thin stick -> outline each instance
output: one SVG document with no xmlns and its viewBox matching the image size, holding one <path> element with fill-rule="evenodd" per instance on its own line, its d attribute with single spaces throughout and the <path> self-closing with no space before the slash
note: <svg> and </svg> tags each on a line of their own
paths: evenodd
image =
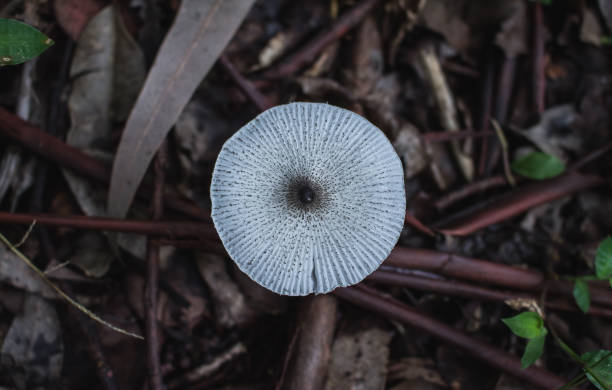
<svg viewBox="0 0 612 390">
<path fill-rule="evenodd" d="M 342 15 L 328 31 L 323 32 L 315 37 L 306 45 L 294 55 L 285 62 L 276 67 L 274 67 L 263 73 L 263 78 L 282 78 L 290 76 L 294 74 L 308 64 L 313 62 L 317 55 L 330 44 L 338 40 L 359 23 L 374 7 L 380 0 L 362 0 L 360 3 L 348 12 Z"/>
<path fill-rule="evenodd" d="M 570 172 L 554 179 L 533 183 L 496 198 L 486 203 L 476 206 L 470 210 L 462 211 L 460 215 L 448 217 L 446 221 L 437 224 L 439 231 L 445 234 L 464 236 L 490 225 L 501 222 L 518 215 L 531 208 L 574 193 L 578 191 L 602 185 L 606 182 L 599 176 L 593 175 L 583 175 L 574 172 Z"/>
<path fill-rule="evenodd" d="M 125 330 L 111 324 L 103 320 L 84 306 L 69 296 L 53 283 L 48 278 L 43 271 L 42 271 L 37 267 L 24 255 L 16 248 L 10 242 L 5 236 L 0 233 L 0 240 L 31 269 L 41 277 L 41 279 L 51 287 L 58 295 L 91 318 L 109 328 L 119 333 L 139 339 L 144 339 L 142 336 Z"/>
<path fill-rule="evenodd" d="M 144 297 L 145 319 L 146 324 L 147 358 L 149 377 L 149 382 L 153 390 L 164 390 L 161 374 L 160 355 L 159 349 L 160 345 L 158 330 L 157 313 L 158 280 L 159 278 L 159 247 L 149 241 L 147 245 L 147 264 L 146 287 Z M 155 162 L 155 177 L 154 192 L 152 202 L 154 220 L 159 220 L 163 214 L 163 197 L 165 177 L 164 167 L 166 162 L 166 153 L 167 147 L 165 141 L 158 151 Z"/>
<path fill-rule="evenodd" d="M 477 194 L 486 190 L 507 185 L 508 183 L 505 177 L 498 175 L 500 176 L 495 176 L 471 183 L 453 192 L 451 192 L 443 196 L 434 202 L 434 206 L 439 210 L 443 210 L 464 199 L 472 195 Z"/>
<path fill-rule="evenodd" d="M 545 111 L 545 89 L 546 85 L 545 70 L 545 65 L 544 30 L 542 16 L 542 4 L 537 1 L 532 3 L 532 18 L 533 22 L 532 39 L 532 55 L 533 101 L 535 110 L 538 115 Z"/>
<path fill-rule="evenodd" d="M 81 229 L 113 231 L 176 238 L 182 237 L 189 238 L 202 238 L 211 240 L 218 240 L 218 236 L 212 225 L 206 222 L 159 221 L 135 220 L 127 220 L 108 218 L 93 217 L 78 215 L 71 215 L 67 216 L 63 215 L 43 214 L 27 214 L 0 212 L 0 224 L 31 224 L 35 219 L 38 225 L 76 228 Z"/>
<path fill-rule="evenodd" d="M 272 105 L 267 97 L 262 94 L 253 84 L 250 80 L 246 79 L 235 67 L 229 60 L 226 55 L 222 55 L 219 59 L 219 63 L 233 80 L 240 88 L 243 92 L 260 111 L 264 111 L 272 107 Z"/>
<path fill-rule="evenodd" d="M 504 172 L 506 176 L 508 183 L 512 186 L 516 186 L 516 181 L 511 171 L 509 159 L 508 143 L 498 122 L 494 119 L 492 119 L 491 122 L 499 141 L 501 145 L 503 160 Z"/>
</svg>

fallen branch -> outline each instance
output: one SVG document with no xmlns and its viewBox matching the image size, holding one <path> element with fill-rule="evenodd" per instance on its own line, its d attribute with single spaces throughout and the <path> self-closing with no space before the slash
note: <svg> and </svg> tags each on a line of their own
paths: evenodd
<svg viewBox="0 0 612 390">
<path fill-rule="evenodd" d="M 490 201 L 473 209 L 448 218 L 451 222 L 445 222 L 434 225 L 436 229 L 444 234 L 463 236 L 471 234 L 480 229 L 516 216 L 531 208 L 577 192 L 604 184 L 605 182 L 601 177 L 594 175 L 583 175 L 575 172 L 571 172 L 557 178 L 540 182 L 531 183 Z"/>
<path fill-rule="evenodd" d="M 532 366 L 526 369 L 522 369 L 519 359 L 498 348 L 489 345 L 482 341 L 470 337 L 465 333 L 425 315 L 420 313 L 413 308 L 392 298 L 384 297 L 374 289 L 362 287 L 339 288 L 334 291 L 335 295 L 356 305 L 384 316 L 389 319 L 402 322 L 415 328 L 429 333 L 446 342 L 464 349 L 468 353 L 486 363 L 540 388 L 547 389 L 558 388 L 566 384 L 563 379 L 543 369 Z"/>
</svg>

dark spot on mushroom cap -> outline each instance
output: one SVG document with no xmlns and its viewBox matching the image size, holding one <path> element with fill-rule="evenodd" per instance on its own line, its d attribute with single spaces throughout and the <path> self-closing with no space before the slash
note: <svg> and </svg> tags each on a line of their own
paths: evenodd
<svg viewBox="0 0 612 390">
<path fill-rule="evenodd" d="M 299 200 L 304 204 L 307 204 L 312 203 L 315 197 L 315 193 L 314 193 L 313 189 L 308 186 L 302 186 L 298 191 Z"/>
</svg>

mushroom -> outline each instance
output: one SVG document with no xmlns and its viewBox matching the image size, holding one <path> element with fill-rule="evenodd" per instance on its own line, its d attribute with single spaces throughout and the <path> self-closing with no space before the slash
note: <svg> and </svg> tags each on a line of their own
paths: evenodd
<svg viewBox="0 0 612 390">
<path fill-rule="evenodd" d="M 295 296 L 326 293 L 338 287 L 356 284 L 379 267 L 395 245 L 403 227 L 406 206 L 402 164 L 391 144 L 380 129 L 356 113 L 327 104 L 302 102 L 277 106 L 262 113 L 235 133 L 223 146 L 215 164 L 211 186 L 212 218 L 222 242 L 230 256 L 241 270 L 257 283 L 279 294 Z"/>
</svg>

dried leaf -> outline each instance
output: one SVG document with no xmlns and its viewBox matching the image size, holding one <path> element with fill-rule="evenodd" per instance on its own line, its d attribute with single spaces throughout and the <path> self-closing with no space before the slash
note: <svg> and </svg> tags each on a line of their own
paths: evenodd
<svg viewBox="0 0 612 390">
<path fill-rule="evenodd" d="M 38 277 L 38 275 L 25 264 L 13 253 L 4 246 L 0 244 L 0 282 L 5 283 L 19 289 L 38 294 L 47 298 L 56 298 L 57 296 L 47 284 Z"/>
<path fill-rule="evenodd" d="M 27 388 L 55 387 L 48 384 L 58 381 L 61 376 L 63 357 L 63 345 L 59 320 L 56 312 L 53 306 L 42 298 L 31 294 L 25 300 L 23 313 L 15 318 L 4 339 L 1 352 L 12 357 L 16 364 L 24 369 Z"/>
<path fill-rule="evenodd" d="M 201 275 L 210 289 L 214 304 L 216 314 L 215 318 L 220 326 L 229 328 L 237 325 L 244 326 L 255 317 L 255 312 L 248 304 L 243 294 L 238 287 L 230 277 L 226 269 L 226 262 L 224 258 L 215 254 L 198 253 L 196 256 L 197 265 Z"/>
<path fill-rule="evenodd" d="M 83 150 L 102 160 L 111 160 L 113 122 L 125 121 L 145 78 L 144 57 L 138 45 L 132 38 L 123 24 L 118 12 L 112 5 L 107 7 L 90 20 L 80 36 L 72 63 L 70 74 L 75 79 L 69 99 L 71 126 L 67 136 L 67 143 Z M 106 192 L 93 184 L 68 170 L 64 170 L 64 175 L 82 210 L 89 216 L 106 216 L 105 204 Z M 107 250 L 107 255 L 92 252 L 86 261 L 78 263 L 88 275 L 101 277 L 108 269 L 112 259 Z M 145 252 L 145 238 L 141 236 L 115 234 L 110 237 L 117 237 L 119 245 L 135 256 L 142 258 Z"/>
<path fill-rule="evenodd" d="M 53 3 L 55 14 L 58 22 L 64 30 L 75 42 L 92 17 L 93 17 L 103 8 L 104 4 L 101 0 L 55 0 Z"/>
<path fill-rule="evenodd" d="M 255 0 L 183 0 L 173 25 L 165 39 L 147 79 L 146 83 L 128 120 L 115 158 L 108 201 L 108 209 L 111 216 L 124 217 L 151 160 L 195 90 L 241 23 Z"/>
<path fill-rule="evenodd" d="M 365 329 L 353 334 L 344 333 L 339 335 L 335 340 L 332 351 L 332 357 L 325 389 L 383 389 L 386 381 L 386 374 L 391 334 L 387 331 L 375 327 L 369 329 Z"/>
</svg>

